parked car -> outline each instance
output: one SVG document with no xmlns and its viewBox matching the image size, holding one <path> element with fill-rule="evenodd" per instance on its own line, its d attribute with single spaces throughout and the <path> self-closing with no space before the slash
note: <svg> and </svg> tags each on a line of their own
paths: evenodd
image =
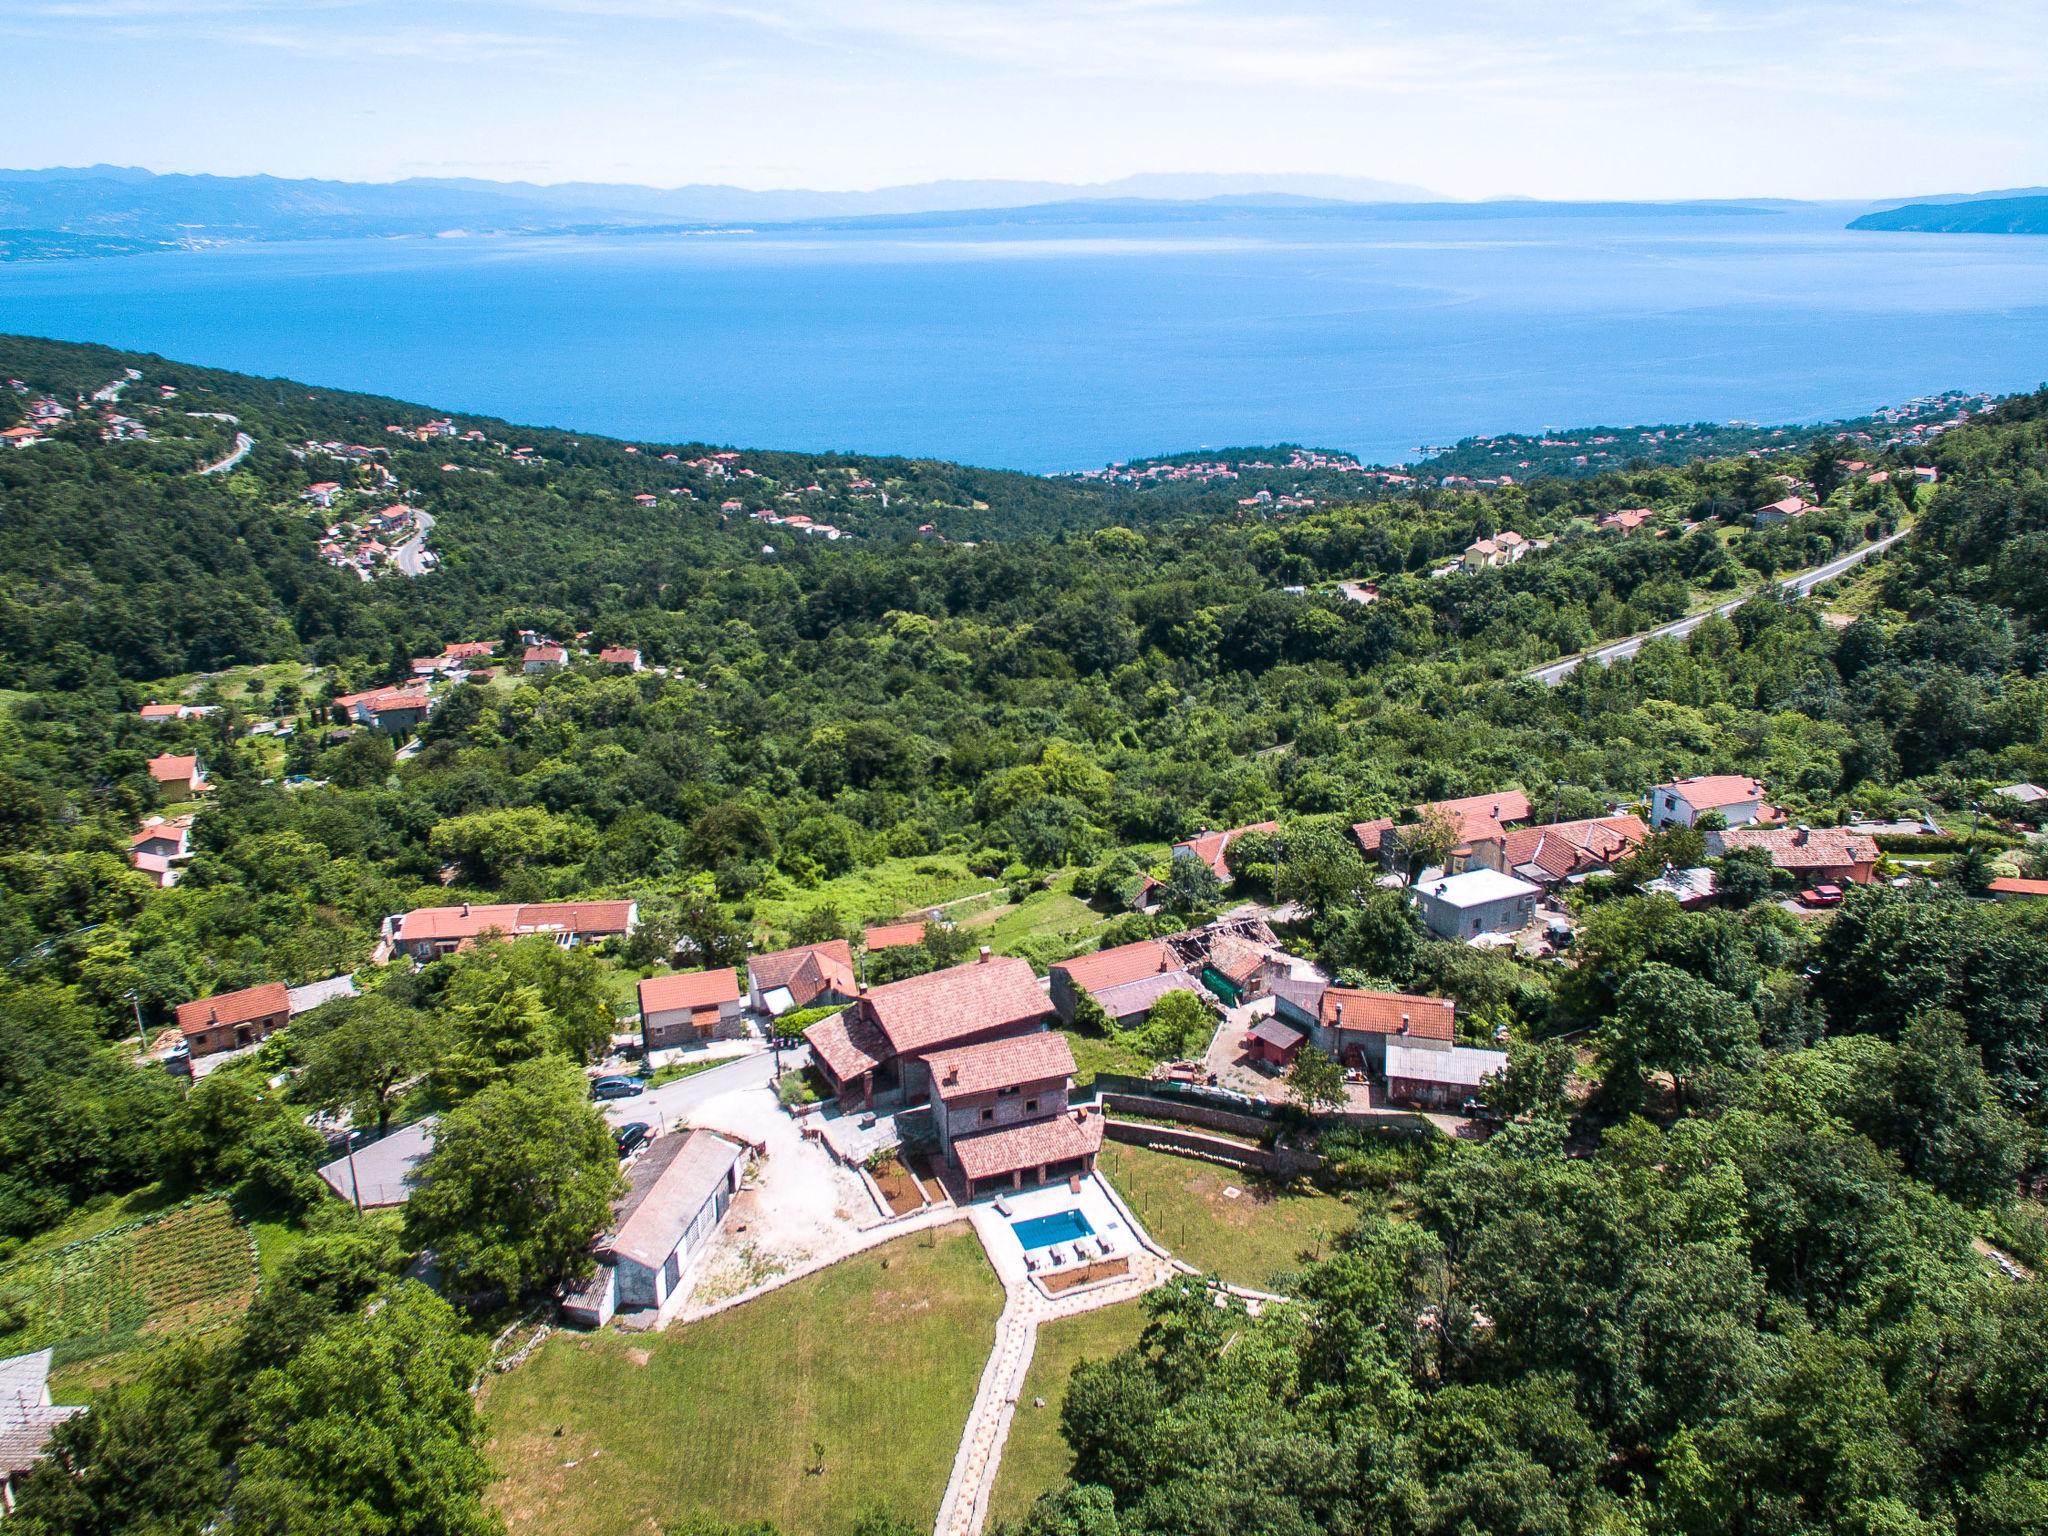
<svg viewBox="0 0 2048 1536">
<path fill-rule="evenodd" d="M 1812 907 L 1824 908 L 1839 906 L 1843 900 L 1843 892 L 1837 884 L 1822 884 L 1809 889 L 1801 891 L 1798 898 L 1802 904 Z"/>
<path fill-rule="evenodd" d="M 652 1137 L 652 1128 L 648 1122 L 635 1121 L 627 1123 L 619 1128 L 615 1138 L 615 1144 L 618 1157 L 624 1159 L 647 1143 Z"/>
<path fill-rule="evenodd" d="M 591 1100 L 613 1100 L 641 1095 L 645 1090 L 644 1085 L 630 1076 L 612 1075 L 598 1078 L 592 1083 L 590 1094 Z"/>
</svg>

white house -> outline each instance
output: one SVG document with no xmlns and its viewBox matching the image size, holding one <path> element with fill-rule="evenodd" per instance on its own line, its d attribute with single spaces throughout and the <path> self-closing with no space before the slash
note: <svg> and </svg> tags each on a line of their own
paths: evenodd
<svg viewBox="0 0 2048 1536">
<path fill-rule="evenodd" d="M 1761 780 L 1741 775 L 1707 775 L 1659 785 L 1652 789 L 1650 822 L 1653 828 L 1675 825 L 1692 826 L 1709 811 L 1720 811 L 1729 827 L 1747 826 L 1765 818 L 1767 810 Z"/>
<path fill-rule="evenodd" d="M 629 1171 L 629 1192 L 617 1208 L 612 1232 L 598 1242 L 596 1275 L 563 1300 L 570 1321 L 601 1328 L 620 1308 L 658 1312 L 675 1296 L 684 1273 L 708 1246 L 741 1184 L 747 1148 L 706 1130 L 691 1130 L 658 1137 Z"/>
<path fill-rule="evenodd" d="M 1441 938 L 1467 940 L 1489 934 L 1517 932 L 1531 921 L 1541 891 L 1537 884 L 1484 867 L 1469 869 L 1460 874 L 1425 878 L 1414 887 L 1413 899 L 1427 927 Z"/>
</svg>

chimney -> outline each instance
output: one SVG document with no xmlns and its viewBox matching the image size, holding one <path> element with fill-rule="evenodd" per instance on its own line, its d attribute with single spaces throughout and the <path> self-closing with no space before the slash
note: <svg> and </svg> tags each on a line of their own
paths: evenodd
<svg viewBox="0 0 2048 1536">
<path fill-rule="evenodd" d="M 461 915 L 465 918 L 469 917 L 471 913 L 471 907 L 469 902 L 465 901 L 462 905 L 461 910 Z"/>
<path fill-rule="evenodd" d="M 1796 845 L 1803 846 L 1808 843 L 1810 836 L 1810 828 L 1806 825 L 1802 824 L 1797 827 L 1794 840 Z"/>
<path fill-rule="evenodd" d="M 1343 1016 L 1343 1003 L 1340 999 L 1334 1005 L 1333 1023 L 1335 1027 L 1341 1027 Z"/>
<path fill-rule="evenodd" d="M 1400 1021 L 1399 1034 L 1405 1036 L 1409 1034 L 1410 1030 L 1410 1015 L 1405 1012 L 1400 1015 Z"/>
<path fill-rule="evenodd" d="M 992 951 L 991 947 L 987 945 L 980 946 L 979 957 L 979 963 L 987 964 L 992 957 Z"/>
<path fill-rule="evenodd" d="M 869 985 L 865 980 L 861 980 L 858 984 L 858 995 L 865 998 L 869 992 Z"/>
</svg>

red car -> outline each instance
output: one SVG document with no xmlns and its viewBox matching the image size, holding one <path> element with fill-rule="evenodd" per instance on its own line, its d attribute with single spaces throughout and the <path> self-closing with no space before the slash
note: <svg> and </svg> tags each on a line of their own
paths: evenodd
<svg viewBox="0 0 2048 1536">
<path fill-rule="evenodd" d="M 1843 892 L 1839 886 L 1832 884 L 1823 884 L 1800 892 L 1798 899 L 1802 904 L 1812 907 L 1822 908 L 1839 906 L 1843 900 Z"/>
</svg>

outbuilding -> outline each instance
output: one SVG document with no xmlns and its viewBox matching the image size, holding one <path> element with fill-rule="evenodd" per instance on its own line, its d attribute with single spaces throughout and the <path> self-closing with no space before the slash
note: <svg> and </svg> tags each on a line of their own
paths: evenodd
<svg viewBox="0 0 2048 1536">
<path fill-rule="evenodd" d="M 1481 866 L 1455 875 L 1427 878 L 1414 888 L 1414 901 L 1427 927 L 1440 938 L 1468 940 L 1491 934 L 1513 933 L 1528 925 L 1534 914 L 1541 888 L 1526 880 Z"/>
</svg>

